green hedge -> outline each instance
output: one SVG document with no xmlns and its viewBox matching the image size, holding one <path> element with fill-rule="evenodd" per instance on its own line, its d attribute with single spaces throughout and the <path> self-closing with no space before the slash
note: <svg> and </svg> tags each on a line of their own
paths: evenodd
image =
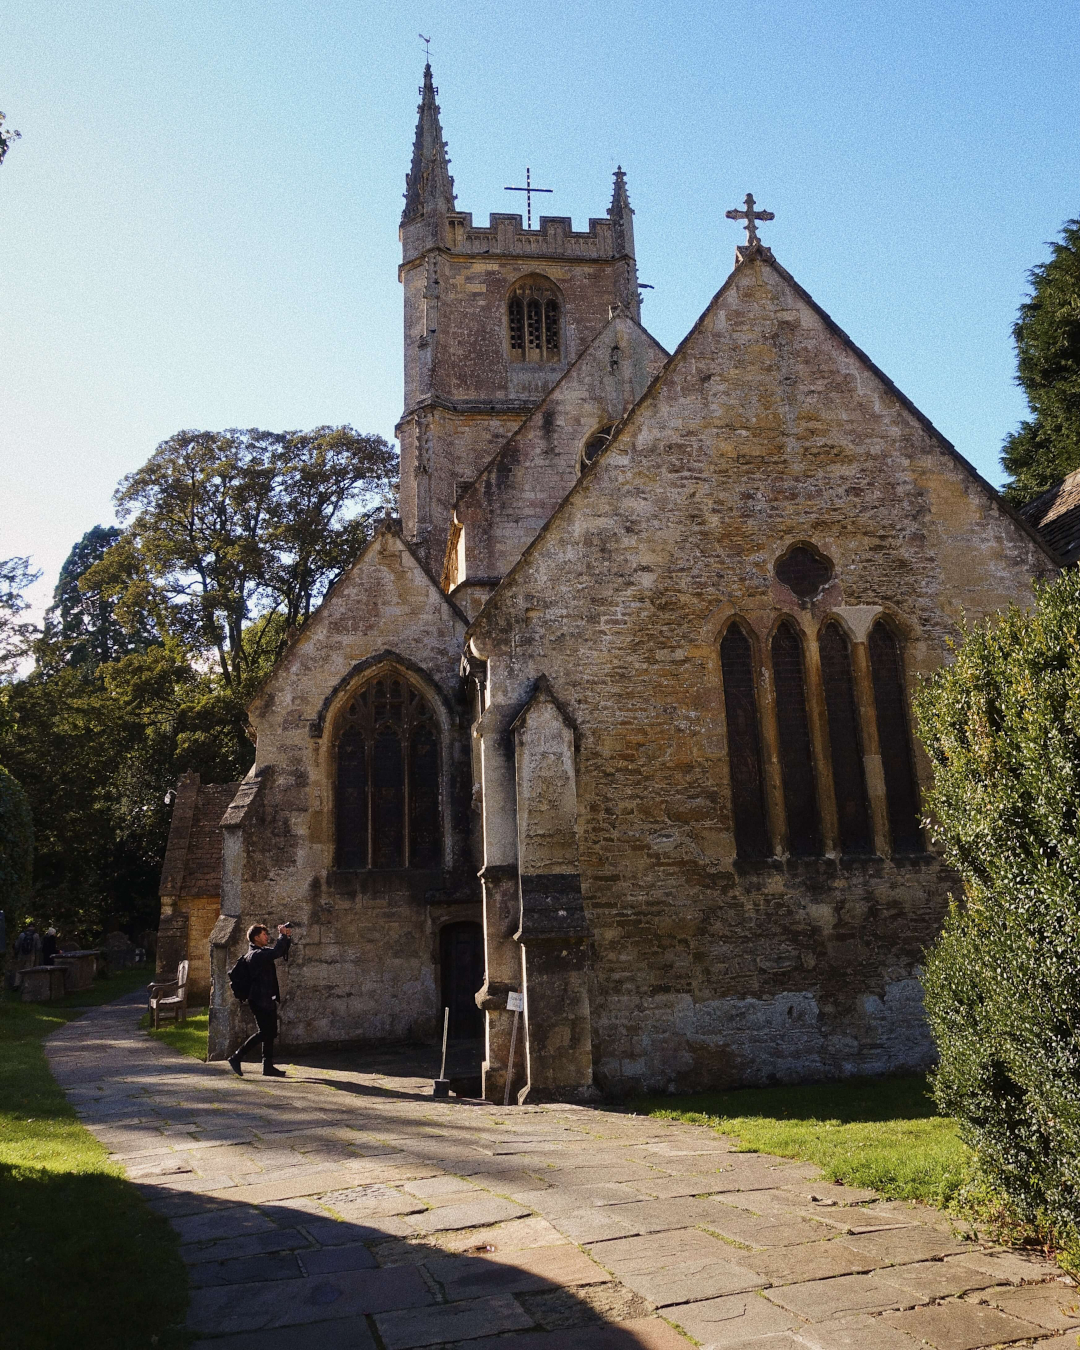
<svg viewBox="0 0 1080 1350">
<path fill-rule="evenodd" d="M 968 632 L 954 662 L 925 685 L 917 701 L 920 732 L 936 771 L 928 805 L 937 819 L 933 831 L 965 882 L 963 897 L 953 901 L 943 934 L 929 955 L 924 979 L 927 1011 L 940 1054 L 934 1090 L 941 1111 L 956 1117 L 985 1182 L 1006 1198 L 1016 1217 L 1073 1248 L 1080 1230 L 1080 701 L 1080 575 L 1074 572 L 1038 589 L 1034 611 L 1011 610 L 998 621 Z"/>
</svg>

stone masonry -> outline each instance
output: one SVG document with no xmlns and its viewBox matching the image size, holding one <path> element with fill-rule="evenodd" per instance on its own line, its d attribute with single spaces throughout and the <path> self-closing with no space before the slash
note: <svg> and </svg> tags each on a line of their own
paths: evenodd
<svg viewBox="0 0 1080 1350">
<path fill-rule="evenodd" d="M 833 822 L 825 821 L 825 857 L 785 860 L 782 838 L 772 860 L 752 864 L 735 858 L 717 637 L 740 614 L 764 645 L 780 616 L 789 615 L 806 635 L 806 651 L 826 617 L 839 616 L 858 651 L 874 618 L 886 612 L 904 636 L 909 685 L 942 661 L 964 615 L 973 620 L 1030 596 L 1030 579 L 1051 567 L 1039 543 L 764 251 L 741 263 L 650 389 L 494 594 L 469 630 L 470 651 L 487 662 L 484 808 L 500 841 L 496 820 L 522 808 L 507 793 L 508 728 L 542 676 L 574 726 L 580 887 L 594 940 L 590 987 L 595 1079 L 604 1090 L 677 1089 L 915 1069 L 932 1054 L 919 1009 L 918 965 L 940 922 L 952 879 L 932 854 L 890 857 L 880 766 L 867 724 L 867 779 L 878 832 L 875 857 L 839 859 Z M 809 606 L 774 579 L 773 563 L 796 540 L 810 540 L 835 562 L 836 580 Z"/>
<path fill-rule="evenodd" d="M 738 250 L 735 268 L 672 356 L 641 327 L 632 212 L 621 168 L 607 213 L 579 231 L 557 216 L 523 230 L 520 217 L 497 213 L 485 227 L 457 208 L 430 68 L 426 69 L 401 228 L 405 331 L 400 522 L 389 518 L 301 631 L 249 710 L 258 743 L 255 766 L 223 814 L 220 911 L 210 936 L 212 1059 L 239 1043 L 242 1020 L 225 978 L 250 922 L 296 921 L 298 940 L 283 976 L 282 1044 L 425 1041 L 437 1035 L 444 1006 L 474 1031 L 482 1009 L 484 1096 L 524 1103 L 918 1070 L 933 1060 L 918 972 L 956 884 L 918 822 L 929 767 L 913 739 L 909 701 L 919 679 L 944 662 L 963 625 L 1031 601 L 1033 579 L 1052 575 L 1060 561 L 759 242 Z"/>
</svg>

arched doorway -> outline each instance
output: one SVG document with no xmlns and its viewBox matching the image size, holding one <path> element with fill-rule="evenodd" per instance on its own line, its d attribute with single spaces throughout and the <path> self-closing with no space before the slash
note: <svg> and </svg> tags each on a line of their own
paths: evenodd
<svg viewBox="0 0 1080 1350">
<path fill-rule="evenodd" d="M 484 947 L 482 926 L 479 922 L 460 921 L 446 924 L 440 931 L 440 957 L 442 1006 L 450 1008 L 449 1033 L 451 1039 L 479 1039 L 483 1033 L 483 1020 L 481 1011 L 476 1005 L 474 996 L 484 983 Z"/>
</svg>

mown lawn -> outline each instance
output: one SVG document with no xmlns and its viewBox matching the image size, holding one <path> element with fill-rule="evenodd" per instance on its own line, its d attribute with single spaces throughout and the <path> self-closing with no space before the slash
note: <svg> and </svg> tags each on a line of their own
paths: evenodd
<svg viewBox="0 0 1080 1350">
<path fill-rule="evenodd" d="M 64 1344 L 91 1350 L 169 1350 L 187 1343 L 181 1328 L 187 1300 L 186 1275 L 168 1222 L 153 1213 L 93 1136 L 79 1122 L 49 1070 L 42 1046 L 43 1038 L 77 1016 L 82 1009 L 114 999 L 147 984 L 153 972 L 147 966 L 97 982 L 94 988 L 50 1004 L 23 1004 L 6 989 L 0 1000 L 0 1344 L 15 1350 L 52 1350 Z"/>
<path fill-rule="evenodd" d="M 150 1014 L 145 1014 L 140 1024 L 151 1036 L 172 1048 L 201 1061 L 206 1061 L 208 1046 L 208 1030 L 209 1018 L 207 1009 L 189 1010 L 186 1022 L 167 1022 L 152 1030 Z"/>
<path fill-rule="evenodd" d="M 738 1140 L 743 1149 L 820 1164 L 827 1179 L 876 1190 L 891 1198 L 913 1199 L 948 1208 L 969 1177 L 969 1152 L 959 1139 L 955 1122 L 938 1115 L 924 1075 L 876 1079 L 856 1079 L 830 1084 L 741 1090 L 647 1099 L 632 1104 L 633 1108 L 651 1115 L 703 1124 Z"/>
</svg>

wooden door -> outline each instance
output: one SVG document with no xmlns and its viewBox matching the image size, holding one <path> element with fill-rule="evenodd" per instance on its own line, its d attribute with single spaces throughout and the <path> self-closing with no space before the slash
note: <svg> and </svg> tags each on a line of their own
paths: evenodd
<svg viewBox="0 0 1080 1350">
<path fill-rule="evenodd" d="M 461 921 L 444 925 L 440 934 L 442 1005 L 450 1008 L 449 1031 L 450 1038 L 479 1038 L 483 1033 L 482 1015 L 473 998 L 484 982 L 484 954 L 482 925 L 476 922 Z"/>
</svg>

